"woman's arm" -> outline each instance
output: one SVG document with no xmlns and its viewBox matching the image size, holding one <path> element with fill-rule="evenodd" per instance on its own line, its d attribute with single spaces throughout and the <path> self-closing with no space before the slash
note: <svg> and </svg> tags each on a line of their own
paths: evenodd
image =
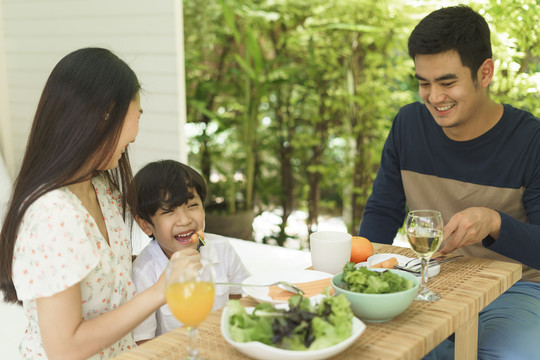
<svg viewBox="0 0 540 360">
<path fill-rule="evenodd" d="M 43 345 L 49 359 L 85 359 L 93 355 L 122 338 L 157 309 L 165 303 L 164 286 L 164 276 L 161 276 L 157 283 L 118 308 L 92 319 L 83 321 L 82 317 L 80 287 L 79 283 L 65 290 L 50 297 L 37 299 L 37 308 Z"/>
<path fill-rule="evenodd" d="M 52 296 L 37 299 L 37 310 L 43 345 L 49 360 L 64 359 L 85 359 L 93 355 L 122 338 L 166 302 L 165 295 L 166 277 L 164 271 L 155 284 L 137 295 L 126 303 L 116 309 L 89 320 L 82 321 L 81 298 L 80 283 Z M 189 265 L 201 269 L 200 254 L 194 249 L 189 249 L 174 253 L 171 258 L 174 266 L 184 267 Z"/>
</svg>

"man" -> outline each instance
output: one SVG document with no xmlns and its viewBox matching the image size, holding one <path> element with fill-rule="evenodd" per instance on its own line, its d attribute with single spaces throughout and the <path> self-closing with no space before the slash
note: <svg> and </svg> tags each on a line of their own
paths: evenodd
<svg viewBox="0 0 540 360">
<path fill-rule="evenodd" d="M 420 96 L 425 104 L 413 103 L 402 108 L 397 115 L 384 147 L 380 167 L 362 221 L 359 235 L 380 243 L 391 243 L 404 220 L 406 210 L 431 209 L 441 211 L 445 223 L 442 254 L 452 252 L 504 261 L 520 262 L 523 266 L 523 278 L 480 313 L 478 355 L 479 359 L 540 359 L 540 241 L 540 122 L 531 114 L 506 104 L 499 104 L 490 99 L 489 86 L 494 72 L 489 27 L 481 16 L 465 5 L 440 9 L 430 14 L 417 25 L 409 39 L 409 54 L 414 61 Z M 446 341 L 429 354 L 429 358 L 453 358 L 453 344 Z"/>
</svg>

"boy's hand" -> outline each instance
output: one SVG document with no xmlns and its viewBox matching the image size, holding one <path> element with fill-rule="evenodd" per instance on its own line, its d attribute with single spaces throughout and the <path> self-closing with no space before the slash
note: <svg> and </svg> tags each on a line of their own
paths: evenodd
<svg viewBox="0 0 540 360">
<path fill-rule="evenodd" d="M 198 268 L 202 268 L 201 261 L 201 256 L 199 252 L 194 249 L 190 248 L 184 248 L 173 253 L 170 259 L 171 262 L 181 264 L 188 266 L 198 265 Z"/>
<path fill-rule="evenodd" d="M 202 267 L 201 258 L 202 260 L 201 254 L 197 250 L 190 248 L 187 248 L 177 251 L 171 256 L 170 261 L 173 267 L 191 267 L 199 271 Z M 163 272 L 154 286 L 162 297 L 162 304 L 166 303 L 165 302 L 166 274 L 167 270 L 163 271 Z"/>
<path fill-rule="evenodd" d="M 202 257 L 200 253 L 194 249 L 190 248 L 186 248 L 181 250 L 177 251 L 171 256 L 168 266 L 172 268 L 169 269 L 171 273 L 181 270 L 189 269 L 192 271 L 198 271 L 203 268 L 201 263 Z"/>
</svg>

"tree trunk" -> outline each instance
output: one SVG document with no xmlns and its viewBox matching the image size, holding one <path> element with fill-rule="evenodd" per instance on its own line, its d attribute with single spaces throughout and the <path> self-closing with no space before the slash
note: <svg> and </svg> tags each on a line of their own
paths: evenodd
<svg viewBox="0 0 540 360">
<path fill-rule="evenodd" d="M 200 153 L 201 153 L 200 162 L 201 174 L 206 181 L 209 181 L 211 170 L 211 158 L 209 148 L 209 137 L 206 132 L 209 124 L 211 120 L 208 116 L 201 114 L 198 122 L 201 122 L 205 124 L 203 131 Z M 216 77 L 213 82 L 215 85 L 215 91 L 211 92 L 208 96 L 205 107 L 209 112 L 214 112 L 214 105 L 215 99 L 219 91 L 219 86 L 226 70 L 225 63 L 229 50 L 229 46 L 224 46 L 220 55 L 216 71 Z M 200 82 L 198 86 L 202 86 Z"/>
<path fill-rule="evenodd" d="M 249 79 L 246 86 L 247 94 L 246 92 L 247 100 L 246 115 L 244 124 L 245 128 L 246 169 L 246 191 L 245 196 L 246 206 L 246 210 L 252 210 L 253 208 L 254 189 L 257 152 L 257 144 L 256 133 L 258 126 L 258 110 L 260 103 L 261 90 L 259 84 L 254 85 Z"/>
<path fill-rule="evenodd" d="M 317 170 L 312 173 L 308 173 L 309 194 L 308 199 L 308 221 L 307 219 L 308 231 L 310 234 L 318 230 L 319 205 L 320 203 L 320 186 L 322 178 L 322 173 Z M 316 166 L 322 166 L 323 153 L 327 139 L 328 125 L 326 110 L 326 102 L 327 94 L 323 91 L 320 95 L 320 102 L 319 109 L 320 119 L 315 125 L 315 135 L 319 138 L 319 143 L 315 146 L 312 147 L 312 157 L 309 165 Z M 320 88 L 324 89 L 324 85 Z"/>
<path fill-rule="evenodd" d="M 359 194 L 357 190 L 362 189 L 365 191 L 364 178 L 367 170 L 365 162 L 363 141 L 364 137 L 362 133 L 356 135 L 356 156 L 354 160 L 353 179 L 353 189 L 355 189 L 352 194 L 352 219 L 351 230 L 355 235 L 359 229 L 358 227 L 362 217 L 365 206 L 364 204 L 365 194 Z"/>
<path fill-rule="evenodd" d="M 309 186 L 308 209 L 308 218 L 307 222 L 308 228 L 308 233 L 310 234 L 317 231 L 318 229 L 319 204 L 320 200 L 320 182 L 323 176 L 319 173 L 314 173 L 309 177 L 308 182 Z"/>
<path fill-rule="evenodd" d="M 278 244 L 282 246 L 287 237 L 285 230 L 288 219 L 293 209 L 294 203 L 294 184 L 292 160 L 293 150 L 292 145 L 292 139 L 295 130 L 293 126 L 288 126 L 292 119 L 290 112 L 288 110 L 290 105 L 289 101 L 283 102 L 283 98 L 289 99 L 288 95 L 282 96 L 282 91 L 278 91 L 276 118 L 276 121 L 280 130 L 280 134 L 287 134 L 279 137 L 279 150 L 281 173 L 281 206 L 283 210 L 282 219 L 280 226 L 280 232 L 278 235 Z M 285 108 L 286 117 L 284 115 Z"/>
</svg>

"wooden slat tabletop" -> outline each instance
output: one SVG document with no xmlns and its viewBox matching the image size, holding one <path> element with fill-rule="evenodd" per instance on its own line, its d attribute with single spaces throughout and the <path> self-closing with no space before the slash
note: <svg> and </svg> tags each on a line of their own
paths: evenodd
<svg viewBox="0 0 540 360">
<path fill-rule="evenodd" d="M 521 265 L 478 258 L 464 258 L 448 263 L 442 264 L 440 274 L 430 279 L 429 286 L 443 296 L 436 302 L 415 302 L 401 315 L 387 322 L 379 323 L 366 323 L 367 329 L 352 346 L 333 358 L 342 360 L 355 359 L 420 359 L 450 335 L 456 332 L 456 359 L 476 359 L 476 346 L 478 313 L 486 306 L 521 278 Z M 119 360 L 171 360 L 181 358 L 187 354 L 187 333 L 185 328 L 178 328 L 115 358 Z M 214 360 L 249 359 L 226 342 L 220 332 L 221 309 L 210 314 L 199 328 L 199 349 L 202 356 Z M 410 249 L 376 244 L 376 253 L 395 253 L 415 257 Z M 254 306 L 257 301 L 249 297 L 240 300 L 246 306 Z"/>
</svg>

